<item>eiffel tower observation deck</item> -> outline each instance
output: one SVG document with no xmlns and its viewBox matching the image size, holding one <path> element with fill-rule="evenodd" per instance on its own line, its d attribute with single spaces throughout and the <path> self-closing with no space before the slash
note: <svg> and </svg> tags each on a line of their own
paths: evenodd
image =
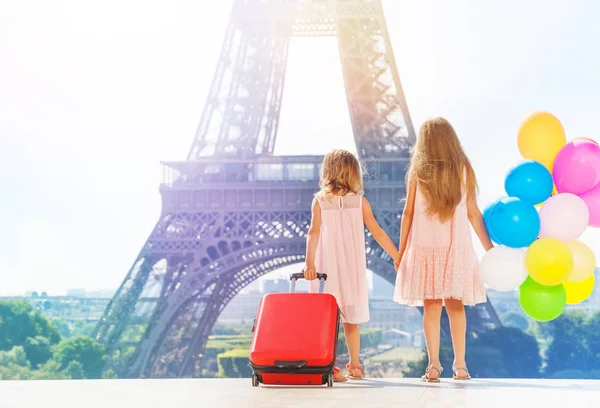
<svg viewBox="0 0 600 408">
<path fill-rule="evenodd" d="M 365 191 L 380 225 L 397 243 L 405 186 L 405 171 L 415 135 L 396 65 L 380 0 L 235 0 L 211 87 L 205 103 L 199 126 L 186 160 L 163 163 L 162 210 L 160 218 L 104 314 L 96 330 L 96 339 L 105 344 L 110 353 L 109 365 L 122 377 L 195 377 L 201 374 L 205 344 L 217 319 L 230 300 L 243 288 L 266 273 L 304 261 L 306 235 L 310 221 L 310 204 L 316 191 L 322 156 L 275 156 L 273 152 L 278 131 L 290 39 L 295 36 L 336 37 L 356 150 L 365 168 Z M 392 283 L 396 280 L 392 262 L 367 233 L 367 268 Z M 501 325 L 490 303 L 468 309 L 470 335 Z"/>
</svg>

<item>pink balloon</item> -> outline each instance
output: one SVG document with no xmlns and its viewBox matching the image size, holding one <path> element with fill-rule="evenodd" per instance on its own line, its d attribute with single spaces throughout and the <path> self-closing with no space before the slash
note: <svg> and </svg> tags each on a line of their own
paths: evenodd
<svg viewBox="0 0 600 408">
<path fill-rule="evenodd" d="M 564 242 L 569 242 L 575 240 L 580 237 L 588 225 L 590 217 L 588 208 L 585 201 L 581 198 L 573 194 L 567 193 L 560 193 L 549 198 L 542 206 L 539 211 L 541 226 L 539 237 L 541 238 L 548 237 L 558 239 Z"/>
<path fill-rule="evenodd" d="M 577 139 L 565 145 L 556 156 L 553 167 L 553 177 L 558 193 L 569 193 L 580 195 L 590 190 L 600 182 L 600 146 L 593 141 L 585 139 Z"/>
<path fill-rule="evenodd" d="M 600 228 L 600 184 L 599 184 L 591 190 L 581 195 L 581 197 L 586 204 L 588 208 L 589 214 L 589 227 Z"/>
</svg>

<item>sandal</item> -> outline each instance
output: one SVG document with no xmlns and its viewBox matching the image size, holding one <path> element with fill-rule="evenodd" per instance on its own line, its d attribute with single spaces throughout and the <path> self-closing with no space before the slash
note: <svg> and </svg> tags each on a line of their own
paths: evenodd
<svg viewBox="0 0 600 408">
<path fill-rule="evenodd" d="M 439 383 L 443 371 L 443 367 L 440 366 L 439 368 L 433 365 L 430 365 L 426 368 L 425 375 L 420 378 L 424 382 Z M 436 371 L 438 375 L 437 378 L 431 378 L 430 379 L 429 374 L 432 370 Z"/>
<path fill-rule="evenodd" d="M 334 382 L 346 382 L 347 380 L 347 378 L 341 374 L 341 369 L 337 367 L 334 367 L 334 376 L 333 378 Z"/>
<path fill-rule="evenodd" d="M 458 367 L 453 365 L 452 370 L 453 368 L 453 379 L 455 380 L 459 380 L 463 381 L 471 379 L 470 373 L 466 367 Z M 460 370 L 462 370 L 466 372 L 466 376 L 458 376 L 457 373 Z"/>
<path fill-rule="evenodd" d="M 359 365 L 352 366 L 348 363 L 346 367 L 348 371 L 347 377 L 351 380 L 361 380 L 363 379 L 363 375 L 362 371 L 363 369 L 362 365 L 358 364 Z"/>
</svg>

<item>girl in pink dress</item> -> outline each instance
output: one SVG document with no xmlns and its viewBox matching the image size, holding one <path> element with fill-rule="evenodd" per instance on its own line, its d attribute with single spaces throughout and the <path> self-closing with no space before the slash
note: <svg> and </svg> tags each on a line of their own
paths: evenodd
<svg viewBox="0 0 600 408">
<path fill-rule="evenodd" d="M 450 328 L 454 351 L 453 378 L 459 380 L 470 379 L 465 360 L 466 324 L 464 305 L 473 305 L 486 302 L 486 294 L 484 285 L 478 274 L 478 261 L 472 241 L 470 225 L 474 229 L 483 247 L 488 250 L 493 247 L 476 201 L 477 185 L 475 174 L 451 124 L 443 118 L 436 118 L 425 122 L 421 127 L 407 175 L 407 196 L 401 223 L 400 258 L 394 295 L 394 300 L 402 304 L 424 307 L 423 321 L 429 361 L 423 381 L 438 382 L 443 369 L 439 359 L 441 307 L 445 306 L 450 320 Z"/>
<path fill-rule="evenodd" d="M 321 170 L 320 189 L 312 203 L 312 219 L 307 238 L 306 262 L 303 270 L 305 278 L 311 281 L 310 286 L 311 293 L 318 291 L 317 273 L 326 273 L 328 277 L 323 290 L 333 295 L 336 299 L 342 314 L 343 326 L 351 361 L 347 364 L 347 377 L 351 379 L 363 379 L 362 367 L 359 361 L 360 343 L 359 324 L 369 321 L 368 287 L 366 269 L 365 224 L 379 245 L 397 262 L 399 258 L 399 253 L 388 236 L 376 222 L 369 203 L 363 195 L 363 187 L 361 169 L 358 161 L 350 152 L 343 150 L 334 150 L 325 156 Z M 345 381 L 346 377 L 342 376 L 340 370 L 336 367 L 334 381 Z"/>
</svg>

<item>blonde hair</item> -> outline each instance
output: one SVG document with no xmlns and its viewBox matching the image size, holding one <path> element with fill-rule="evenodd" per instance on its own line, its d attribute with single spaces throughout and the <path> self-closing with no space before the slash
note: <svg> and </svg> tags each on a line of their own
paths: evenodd
<svg viewBox="0 0 600 408">
<path fill-rule="evenodd" d="M 320 190 L 318 195 L 323 196 L 336 196 L 345 195 L 350 193 L 361 194 L 363 191 L 362 173 L 360 164 L 357 158 L 351 153 L 345 150 L 333 150 L 325 155 L 321 167 L 320 184 L 319 182 Z"/>
<path fill-rule="evenodd" d="M 438 117 L 427 121 L 421 126 L 411 160 L 407 178 L 412 181 L 418 183 L 420 190 L 427 202 L 426 215 L 431 216 L 437 216 L 442 223 L 452 218 L 455 210 L 462 198 L 463 190 L 471 197 L 475 197 L 478 189 L 476 178 L 472 167 L 451 124 L 444 118 Z"/>
</svg>

